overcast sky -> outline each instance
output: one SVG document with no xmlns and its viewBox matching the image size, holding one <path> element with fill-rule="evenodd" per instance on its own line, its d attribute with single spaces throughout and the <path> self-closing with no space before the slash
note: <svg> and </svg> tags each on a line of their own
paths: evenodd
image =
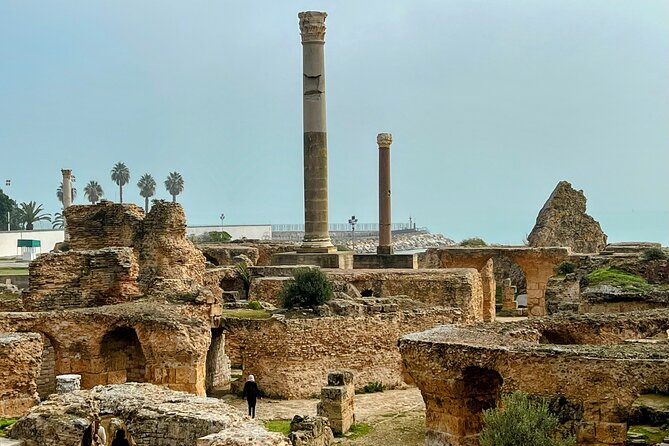
<svg viewBox="0 0 669 446">
<path fill-rule="evenodd" d="M 429 1 L 387 0 L 287 1 L 167 0 L 59 1 L 7 0 L 0 4 L 0 177 L 13 180 L 7 193 L 18 201 L 37 200 L 51 213 L 59 209 L 55 193 L 63 166 L 74 170 L 79 203 L 84 203 L 83 186 L 91 179 L 101 183 L 108 199 L 119 199 L 109 173 L 116 161 L 126 162 L 132 174 L 124 199 L 143 203 L 135 185 L 142 173 L 151 173 L 159 183 L 158 198 L 170 198 L 161 185 L 168 172 L 176 170 L 186 179 L 182 202 L 190 224 L 215 224 L 223 211 L 229 224 L 303 222 L 302 170 L 301 51 L 297 12 L 310 9 L 327 11 L 326 55 L 331 223 L 344 222 L 354 213 L 361 222 L 377 222 L 377 132 L 392 132 L 393 220 L 402 223 L 412 215 L 418 224 L 457 240 L 474 235 L 498 243 L 520 243 L 533 226 L 537 213 L 559 180 L 568 180 L 588 197 L 588 210 L 613 241 L 638 240 L 669 242 L 669 5 L 666 0 L 473 0 Z"/>
</svg>

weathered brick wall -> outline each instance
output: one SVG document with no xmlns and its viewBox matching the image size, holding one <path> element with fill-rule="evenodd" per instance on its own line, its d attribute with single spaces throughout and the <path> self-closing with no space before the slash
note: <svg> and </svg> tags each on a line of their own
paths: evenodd
<svg viewBox="0 0 669 446">
<path fill-rule="evenodd" d="M 142 221 L 144 217 L 144 212 L 142 208 L 133 204 L 118 204 L 108 201 L 103 201 L 96 205 L 73 205 L 64 210 L 64 215 L 67 222 L 67 226 L 70 237 L 69 245 L 71 250 L 93 250 L 111 247 L 134 247 L 137 243 L 137 237 L 142 235 Z"/>
<path fill-rule="evenodd" d="M 133 300 L 143 294 L 162 294 L 189 298 L 196 296 L 207 302 L 222 294 L 217 284 L 211 283 L 204 289 L 205 259 L 201 252 L 185 237 L 185 215 L 181 206 L 175 203 L 156 202 L 145 219 L 142 209 L 134 205 L 105 203 L 91 206 L 72 206 L 66 210 L 71 250 L 64 253 L 51 253 L 41 256 L 30 265 L 31 288 L 24 298 L 24 306 L 29 311 L 44 311 L 56 309 L 88 307 L 115 304 Z"/>
<path fill-rule="evenodd" d="M 55 350 L 51 342 L 48 337 L 42 335 L 43 347 L 43 351 L 41 361 L 40 373 L 37 382 L 39 396 L 41 400 L 45 399 L 51 394 L 56 392 L 56 382 L 55 378 L 56 374 L 55 369 L 56 362 L 55 354 Z"/>
<path fill-rule="evenodd" d="M 13 417 L 20 416 L 26 413 L 28 409 L 39 401 L 37 390 L 37 380 L 40 373 L 42 350 L 42 340 L 39 334 L 33 333 L 16 333 L 0 332 L 0 417 Z"/>
<path fill-rule="evenodd" d="M 330 370 L 343 369 L 353 369 L 356 389 L 372 381 L 379 381 L 389 388 L 399 385 L 404 381 L 397 341 L 404 334 L 429 328 L 437 324 L 451 323 L 461 319 L 460 311 L 452 309 L 437 310 L 389 313 L 366 317 L 329 317 L 308 319 L 266 320 L 252 320 L 228 319 L 223 322 L 226 335 L 226 351 L 233 364 L 242 364 L 245 375 L 254 374 L 260 387 L 271 394 L 286 398 L 306 398 L 318 394 Z"/>
<path fill-rule="evenodd" d="M 55 309 L 76 308 L 115 304 L 133 300 L 141 294 L 137 282 L 139 267 L 132 248 L 107 248 L 91 251 L 71 251 L 63 253 L 50 253 L 40 256 L 30 264 L 31 287 L 23 296 L 24 306 L 27 311 L 46 311 Z"/>
</svg>

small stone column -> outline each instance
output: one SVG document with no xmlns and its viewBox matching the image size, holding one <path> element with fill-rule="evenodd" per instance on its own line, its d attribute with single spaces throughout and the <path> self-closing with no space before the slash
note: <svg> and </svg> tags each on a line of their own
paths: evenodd
<svg viewBox="0 0 669 446">
<path fill-rule="evenodd" d="M 390 146 L 392 142 L 392 135 L 389 133 L 379 133 L 377 136 L 377 141 L 379 152 L 379 244 L 377 248 L 377 254 L 382 255 L 389 255 L 393 254 L 391 223 L 391 182 L 390 159 Z"/>
<path fill-rule="evenodd" d="M 304 186 L 305 230 L 304 239 L 298 252 L 324 253 L 337 251 L 330 240 L 328 220 L 328 183 L 326 109 L 324 52 L 325 20 L 327 16 L 326 12 L 308 11 L 298 13 L 303 51 L 303 121 L 304 143 Z"/>
<path fill-rule="evenodd" d="M 354 401 L 355 391 L 353 383 L 353 373 L 347 369 L 342 371 L 333 371 L 328 374 L 328 385 L 321 389 L 321 400 L 317 406 L 317 415 L 328 418 L 329 423 L 332 430 L 335 434 L 341 434 L 346 433 L 355 422 L 354 407 Z"/>
<path fill-rule="evenodd" d="M 56 390 L 58 394 L 62 394 L 69 393 L 75 391 L 80 390 L 81 375 L 75 374 L 65 374 L 56 376 Z"/>
<path fill-rule="evenodd" d="M 72 178 L 71 169 L 61 169 L 62 177 L 62 197 L 63 211 L 72 204 L 72 187 L 71 182 Z M 69 235 L 66 224 L 66 222 L 64 219 L 64 240 L 67 241 L 69 240 Z M 63 220 L 64 218 L 64 211 L 63 213 Z"/>
<path fill-rule="evenodd" d="M 516 287 L 511 285 L 511 278 L 507 278 L 503 280 L 502 287 L 502 299 L 503 297 L 502 308 L 504 310 L 510 310 L 515 311 L 517 308 L 517 304 L 515 300 Z"/>
</svg>

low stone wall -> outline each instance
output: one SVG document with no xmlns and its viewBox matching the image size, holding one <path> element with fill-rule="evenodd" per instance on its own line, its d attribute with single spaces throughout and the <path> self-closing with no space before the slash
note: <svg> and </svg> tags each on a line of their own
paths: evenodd
<svg viewBox="0 0 669 446">
<path fill-rule="evenodd" d="M 449 444 L 455 446 L 478 446 L 477 434 L 482 427 L 482 410 L 497 406 L 501 395 L 518 390 L 550 399 L 560 398 L 560 405 L 572 408 L 563 421 L 576 437 L 579 445 L 624 445 L 627 431 L 626 414 L 638 395 L 648 389 L 669 390 L 669 347 L 666 331 L 669 326 L 669 314 L 665 310 L 617 315 L 595 315 L 540 319 L 516 323 L 467 327 L 444 326 L 405 336 L 398 343 L 405 367 L 420 389 L 426 404 L 426 446 Z"/>
<path fill-rule="evenodd" d="M 197 244 L 196 247 L 201 250 L 207 260 L 214 265 L 219 266 L 227 266 L 234 265 L 233 258 L 240 255 L 244 255 L 250 259 L 255 266 L 259 258 L 259 251 L 257 248 L 248 246 L 243 246 L 236 244 Z"/>
<path fill-rule="evenodd" d="M 220 400 L 199 397 L 146 384 L 125 384 L 121 385 L 100 386 L 88 391 L 76 391 L 68 394 L 54 396 L 47 403 L 34 407 L 27 416 L 17 421 L 11 432 L 12 438 L 24 440 L 26 446 L 79 446 L 85 429 L 90 423 L 88 417 L 91 412 L 100 414 L 105 419 L 116 418 L 122 421 L 139 446 L 167 446 L 186 445 L 211 446 L 290 446 L 287 438 L 281 434 L 271 433 L 254 423 L 235 409 Z"/>
<path fill-rule="evenodd" d="M 128 380 L 149 382 L 163 385 L 172 389 L 186 391 L 200 395 L 205 395 L 206 357 L 211 335 L 207 316 L 203 307 L 167 305 L 156 302 L 135 302 L 105 307 L 75 310 L 29 313 L 0 313 L 0 331 L 41 333 L 48 338 L 54 349 L 55 363 L 53 370 L 54 375 L 74 373 L 82 376 L 82 388 L 87 389 L 99 384 L 116 383 Z"/>
<path fill-rule="evenodd" d="M 40 335 L 35 333 L 14 333 L 0 332 L 0 417 L 16 417 L 25 414 L 31 406 L 39 402 L 37 390 L 37 380 L 40 374 L 42 348 L 42 341 Z"/>
<path fill-rule="evenodd" d="M 470 268 L 462 269 L 394 270 L 379 270 L 327 271 L 328 277 L 337 282 L 345 282 L 353 285 L 361 292 L 369 289 L 374 297 L 402 296 L 437 307 L 449 307 L 458 308 L 461 313 L 461 322 L 473 322 L 483 320 L 483 287 L 481 276 L 476 270 Z"/>
<path fill-rule="evenodd" d="M 360 317 L 323 317 L 304 319 L 276 319 L 260 320 L 226 319 L 221 322 L 226 334 L 226 352 L 233 364 L 241 364 L 245 375 L 253 374 L 262 389 L 272 395 L 290 399 L 311 397 L 320 393 L 321 383 L 326 382 L 329 371 L 345 368 L 354 371 L 354 383 L 356 388 L 361 388 L 370 382 L 379 381 L 387 387 L 395 387 L 405 382 L 396 341 L 404 334 L 445 323 L 463 322 L 462 311 L 454 308 L 429 310 L 403 311 Z"/>
</svg>

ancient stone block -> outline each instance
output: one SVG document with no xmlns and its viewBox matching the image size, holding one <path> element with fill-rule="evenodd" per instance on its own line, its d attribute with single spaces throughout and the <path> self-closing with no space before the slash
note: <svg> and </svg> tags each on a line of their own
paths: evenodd
<svg viewBox="0 0 669 446">
<path fill-rule="evenodd" d="M 328 386 L 321 388 L 321 400 L 317 406 L 317 415 L 327 418 L 333 432 L 340 434 L 346 433 L 355 422 L 354 407 L 354 399 L 353 372 L 349 370 L 341 370 L 328 373 Z"/>
<path fill-rule="evenodd" d="M 141 207 L 131 204 L 118 204 L 108 201 L 104 201 L 95 205 L 75 205 L 67 207 L 64 212 L 70 238 L 69 245 L 71 250 L 95 250 L 110 247 L 135 247 L 141 234 L 142 222 L 145 213 Z"/>
<path fill-rule="evenodd" d="M 334 440 L 334 436 L 328 422 L 327 418 L 316 416 L 303 416 L 295 415 L 290 424 L 290 433 L 289 438 L 293 446 L 329 446 Z"/>
<path fill-rule="evenodd" d="M 81 375 L 75 374 L 56 375 L 56 390 L 58 394 L 62 394 L 69 393 L 75 391 L 80 390 Z"/>
</svg>

